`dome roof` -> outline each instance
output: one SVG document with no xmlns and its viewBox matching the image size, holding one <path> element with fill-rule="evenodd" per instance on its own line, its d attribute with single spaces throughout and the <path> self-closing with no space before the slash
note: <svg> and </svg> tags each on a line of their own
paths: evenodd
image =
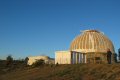
<svg viewBox="0 0 120 80">
<path fill-rule="evenodd" d="M 86 31 L 82 31 L 82 34 L 78 36 L 73 40 L 71 44 L 70 49 L 72 51 L 85 52 L 83 53 L 90 52 L 101 52 L 106 53 L 108 48 L 109 49 L 113 52 L 111 53 L 116 53 L 114 51 L 114 47 L 111 41 L 102 33 L 96 30 L 84 30 Z"/>
</svg>

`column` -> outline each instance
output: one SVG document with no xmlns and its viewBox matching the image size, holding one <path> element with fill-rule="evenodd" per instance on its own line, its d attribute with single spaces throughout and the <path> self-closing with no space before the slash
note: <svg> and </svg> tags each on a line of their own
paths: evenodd
<svg viewBox="0 0 120 80">
<path fill-rule="evenodd" d="M 87 63 L 86 53 L 85 56 L 85 63 Z"/>
<path fill-rule="evenodd" d="M 73 51 L 71 54 L 71 64 L 75 64 L 75 53 Z"/>
<path fill-rule="evenodd" d="M 85 54 L 83 54 L 83 63 L 85 63 Z"/>
<path fill-rule="evenodd" d="M 76 52 L 76 64 L 80 63 L 79 62 L 79 53 Z"/>
<path fill-rule="evenodd" d="M 80 63 L 83 63 L 81 62 L 82 56 L 80 52 L 80 54 Z"/>
<path fill-rule="evenodd" d="M 80 58 L 82 64 L 83 62 L 83 54 L 81 52 L 81 60 Z"/>
<path fill-rule="evenodd" d="M 80 58 L 81 60 L 80 52 L 79 54 L 79 63 L 81 63 Z"/>
<path fill-rule="evenodd" d="M 75 56 L 73 55 L 75 55 L 73 51 L 72 53 L 72 63 L 73 65 L 75 63 L 74 58 L 75 60 Z"/>
<path fill-rule="evenodd" d="M 76 64 L 76 52 L 74 52 L 74 64 Z"/>
<path fill-rule="evenodd" d="M 73 52 L 71 50 L 71 64 L 73 64 Z"/>
<path fill-rule="evenodd" d="M 77 53 L 77 63 L 79 63 L 79 53 Z"/>
</svg>

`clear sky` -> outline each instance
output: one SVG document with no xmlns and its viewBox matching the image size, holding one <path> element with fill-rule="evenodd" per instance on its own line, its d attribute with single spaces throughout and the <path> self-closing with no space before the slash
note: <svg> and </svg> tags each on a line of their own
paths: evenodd
<svg viewBox="0 0 120 80">
<path fill-rule="evenodd" d="M 105 35 L 109 37 L 113 43 L 115 47 L 116 53 L 118 48 L 120 48 L 120 0 L 0 0 L 0 59 L 4 59 L 7 55 L 11 54 L 13 57 L 17 59 L 27 57 L 25 56 L 30 56 L 47 55 L 54 58 L 54 54 L 56 50 L 68 50 L 71 42 L 75 37 L 75 36 L 79 35 L 81 30 L 90 29 L 96 29 L 101 31 L 105 33 Z"/>
</svg>

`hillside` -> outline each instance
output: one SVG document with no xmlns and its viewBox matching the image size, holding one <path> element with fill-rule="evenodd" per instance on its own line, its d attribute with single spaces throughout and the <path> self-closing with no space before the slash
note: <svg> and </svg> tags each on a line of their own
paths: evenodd
<svg viewBox="0 0 120 80">
<path fill-rule="evenodd" d="M 24 68 L 20 68 L 15 70 L 9 71 L 11 72 L 4 73 L 0 75 L 0 80 L 120 80 L 120 64 L 79 64 L 75 65 L 67 65 L 49 66 L 51 65 L 36 67 L 38 68 L 29 68 L 31 67 Z"/>
</svg>

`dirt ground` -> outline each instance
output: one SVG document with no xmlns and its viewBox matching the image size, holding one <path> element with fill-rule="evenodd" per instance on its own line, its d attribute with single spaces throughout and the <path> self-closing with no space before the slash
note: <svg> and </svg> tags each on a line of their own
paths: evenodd
<svg viewBox="0 0 120 80">
<path fill-rule="evenodd" d="M 5 70 L 0 70 L 2 73 L 3 71 L 3 73 L 0 74 L 0 80 L 120 80 L 120 64 L 78 64 L 74 65 L 62 65 L 54 66 L 56 65 L 51 66 L 51 65 L 42 66 L 35 68 L 21 68 L 4 73 L 4 71 Z"/>
</svg>

